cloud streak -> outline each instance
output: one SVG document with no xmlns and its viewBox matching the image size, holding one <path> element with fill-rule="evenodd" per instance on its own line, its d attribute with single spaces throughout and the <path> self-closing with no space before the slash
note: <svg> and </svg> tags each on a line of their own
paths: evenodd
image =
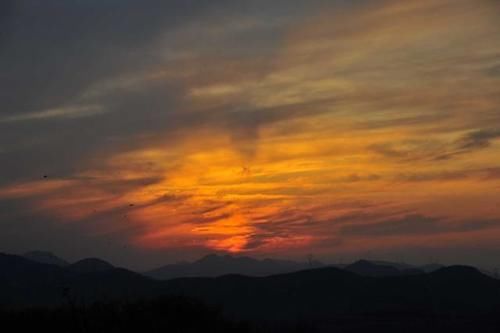
<svg viewBox="0 0 500 333">
<path fill-rule="evenodd" d="M 500 221 L 496 220 L 485 220 L 458 222 L 450 222 L 443 218 L 429 217 L 415 214 L 413 215 L 408 215 L 398 219 L 388 220 L 370 224 L 361 224 L 347 225 L 341 228 L 341 233 L 348 235 L 355 235 L 369 237 L 399 236 L 406 235 L 430 235 L 444 233 L 464 233 L 489 229 L 495 229 L 500 227 Z"/>
</svg>

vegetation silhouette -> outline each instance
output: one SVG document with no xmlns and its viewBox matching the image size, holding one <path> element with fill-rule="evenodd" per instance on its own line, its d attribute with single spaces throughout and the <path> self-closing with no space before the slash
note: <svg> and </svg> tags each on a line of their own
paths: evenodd
<svg viewBox="0 0 500 333">
<path fill-rule="evenodd" d="M 500 331 L 500 319 L 495 315 L 449 316 L 443 315 L 435 316 L 412 313 L 387 312 L 356 314 L 333 314 L 326 320 L 313 320 L 305 318 L 291 318 L 287 321 L 257 320 L 243 320 L 228 316 L 222 307 L 206 304 L 194 299 L 176 296 L 165 296 L 154 299 L 128 302 L 97 302 L 90 304 L 68 304 L 55 307 L 43 307 L 12 309 L 0 309 L 0 321 L 4 331 L 30 332 L 75 333 L 151 332 L 216 333 L 236 332 L 247 333 L 292 333 L 361 332 L 409 332 L 455 332 L 459 333 L 472 332 L 491 333 Z"/>
<path fill-rule="evenodd" d="M 37 331 L 54 332 L 73 332 L 77 333 L 90 332 L 182 332 L 189 333 L 206 332 L 210 333 L 241 332 L 251 332 L 249 324 L 242 321 L 231 320 L 224 317 L 220 309 L 213 306 L 208 306 L 200 302 L 190 299 L 178 297 L 164 297 L 153 300 L 129 302 L 110 302 L 106 303 L 98 302 L 88 305 L 78 305 L 70 304 L 53 308 L 31 308 L 19 310 L 6 310 L 0 311 L 0 320 L 3 327 L 22 332 L 33 332 Z"/>
</svg>

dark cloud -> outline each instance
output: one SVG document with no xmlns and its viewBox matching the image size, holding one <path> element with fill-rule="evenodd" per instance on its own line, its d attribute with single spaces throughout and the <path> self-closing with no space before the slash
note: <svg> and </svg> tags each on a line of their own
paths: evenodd
<svg viewBox="0 0 500 333">
<path fill-rule="evenodd" d="M 494 65 L 486 70 L 486 72 L 487 74 L 497 78 L 500 77 L 500 65 Z"/>
<path fill-rule="evenodd" d="M 16 1 L 10 15 L 4 21 L 4 29 L 8 31 L 2 41 L 1 64 L 2 81 L 9 85 L 10 89 L 2 89 L 0 99 L 3 105 L 2 113 L 20 113 L 53 108 L 69 103 L 93 83 L 123 71 L 132 72 L 158 62 L 159 54 L 151 52 L 151 44 L 164 32 L 189 19 L 194 19 L 196 14 L 208 5 L 208 1 L 199 1 L 195 7 L 188 1 L 166 1 L 148 0 L 148 5 L 134 1 L 85 1 L 69 2 L 52 0 L 43 2 L 28 0 Z"/>
<path fill-rule="evenodd" d="M 0 71 L 3 84 L 8 85 L 9 89 L 2 89 L 0 96 L 2 103 L 2 115 L 24 113 L 53 108 L 73 102 L 87 88 L 103 79 L 108 79 L 118 74 L 132 73 L 155 66 L 162 62 L 166 51 L 175 52 L 168 45 L 179 46 L 179 41 L 175 40 L 176 34 L 197 21 L 207 23 L 207 19 L 220 16 L 230 20 L 259 10 L 259 3 L 250 1 L 243 1 L 237 4 L 226 0 L 203 0 L 199 1 L 185 0 L 148 0 L 139 2 L 131 0 L 112 0 L 104 2 L 95 0 L 70 2 L 50 0 L 42 2 L 34 0 L 9 1 L 2 2 L 2 33 L 0 59 Z M 289 7 L 281 7 L 278 3 L 269 7 L 269 14 L 287 14 Z M 163 46 L 165 50 L 157 49 Z"/>
<path fill-rule="evenodd" d="M 427 172 L 419 172 L 403 173 L 397 174 L 393 179 L 397 181 L 412 182 L 421 182 L 444 181 L 478 180 L 488 181 L 489 180 L 494 180 L 500 178 L 500 168 L 491 167 L 493 168 L 473 169 L 469 169 L 449 171 Z"/>
<path fill-rule="evenodd" d="M 254 145 L 246 143 L 258 138 L 258 127 L 298 112 L 287 108 L 258 110 L 240 105 L 222 105 L 214 109 L 208 106 L 198 112 L 187 112 L 184 99 L 186 91 L 176 55 L 185 53 L 187 58 L 218 50 L 222 53 L 240 49 L 239 55 L 248 58 L 255 49 L 261 55 L 272 50 L 279 35 L 270 34 L 268 30 L 277 31 L 280 24 L 301 13 L 301 8 L 312 8 L 315 4 L 288 6 L 282 0 L 267 6 L 265 14 L 261 10 L 262 2 L 243 1 L 236 3 L 225 0 L 208 1 L 160 0 L 135 1 L 127 0 L 65 2 L 52 0 L 46 1 L 22 0 L 2 2 L 2 36 L 0 40 L 0 103 L 0 143 L 0 153 L 5 161 L 0 176 L 0 185 L 14 180 L 35 178 L 44 173 L 65 177 L 83 168 L 90 158 L 105 152 L 142 146 L 144 137 L 166 136 L 178 132 L 195 131 L 198 126 L 212 126 L 224 128 L 233 134 L 235 145 L 246 155 L 254 155 Z M 187 72 L 192 71 L 205 78 L 220 70 L 220 63 L 191 67 L 193 63 L 181 63 Z M 161 77 L 143 80 L 144 76 L 160 72 L 165 69 L 179 73 L 181 77 Z M 247 21 L 250 28 L 231 30 L 231 25 L 225 24 L 219 28 L 214 22 L 221 24 L 217 17 L 236 24 Z M 88 110 L 94 107 L 100 110 L 93 114 L 78 114 L 77 110 Z M 202 36 L 212 30 L 216 31 L 215 35 Z M 224 34 L 234 34 L 226 40 Z M 140 80 L 127 84 L 127 80 Z M 204 24 L 211 29 L 201 29 Z M 315 1 L 316 7 L 323 1 Z"/>
<path fill-rule="evenodd" d="M 51 173 L 62 177 L 73 173 L 92 151 L 111 144 L 110 139 L 126 139 L 149 130 L 154 131 L 167 121 L 164 110 L 172 111 L 172 95 L 177 92 L 173 85 L 164 82 L 159 86 L 143 86 L 141 91 L 127 90 L 89 100 L 82 97 L 87 90 L 104 81 L 140 72 L 161 63 L 161 52 L 153 51 L 163 32 L 193 19 L 211 4 L 207 1 L 199 1 L 195 6 L 189 1 L 147 1 L 148 5 L 134 1 L 79 1 L 75 2 L 22 0 L 10 2 L 8 14 L 2 20 L 2 36 L 0 49 L 1 105 L 0 118 L 8 121 L 0 122 L 0 141 L 10 144 L 2 148 L 2 159 L 6 161 L 2 168 L 0 183 L 21 178 L 36 177 L 37 173 Z M 106 113 L 84 118 L 53 117 L 14 122 L 8 120 L 42 112 L 81 105 L 85 106 L 90 103 L 100 106 Z"/>
<path fill-rule="evenodd" d="M 441 154 L 444 148 L 442 143 L 431 140 L 407 140 L 400 142 L 392 142 L 376 144 L 370 146 L 369 149 L 380 155 L 388 158 L 405 162 L 411 162 L 425 160 L 429 160 Z"/>
<path fill-rule="evenodd" d="M 490 168 L 485 170 L 486 172 L 486 174 L 484 178 L 486 180 L 495 180 L 500 179 L 500 168 Z"/>
<path fill-rule="evenodd" d="M 451 142 L 447 142 L 443 140 L 409 140 L 398 142 L 390 142 L 371 145 L 369 149 L 382 156 L 404 162 L 427 161 L 441 161 L 446 160 L 485 149 L 491 146 L 494 140 L 500 138 L 500 130 L 495 128 L 491 129 L 482 129 L 470 132 L 456 140 Z"/>
<path fill-rule="evenodd" d="M 287 209 L 271 214 L 254 218 L 252 222 L 255 232 L 249 235 L 245 249 L 250 251 L 254 250 L 258 250 L 277 239 L 292 244 L 296 242 L 300 244 L 301 240 L 306 239 L 310 248 L 318 249 L 332 249 L 344 243 L 347 239 L 347 235 L 343 232 L 338 233 L 339 227 L 348 223 L 362 221 L 386 219 L 406 213 L 408 211 L 400 210 L 395 210 L 391 213 L 374 211 L 375 206 L 369 203 L 353 202 L 348 203 L 350 204 L 342 203 L 338 205 L 332 204 L 328 209 L 338 209 L 343 210 L 349 207 L 351 211 L 329 220 L 316 219 L 314 210 L 309 211 L 304 209 Z M 311 239 L 307 238 L 312 235 Z"/>
<path fill-rule="evenodd" d="M 203 226 L 204 225 L 208 225 L 212 223 L 230 218 L 234 214 L 230 213 L 222 213 L 217 215 L 209 216 L 201 216 L 203 215 L 196 216 L 189 220 L 185 221 L 186 223 L 195 224 Z M 199 228 L 197 229 L 202 229 L 203 227 Z"/>
<path fill-rule="evenodd" d="M 472 132 L 466 135 L 461 139 L 457 143 L 459 149 L 463 151 L 467 151 L 485 148 L 490 146 L 492 141 L 495 139 L 500 138 L 500 129 L 484 129 Z"/>
<path fill-rule="evenodd" d="M 462 180 L 470 178 L 470 177 L 475 175 L 475 171 L 462 170 L 458 171 L 451 171 L 431 172 L 409 173 L 396 175 L 395 179 L 399 181 L 412 182 L 422 182 L 443 181 L 447 181 Z"/>
<path fill-rule="evenodd" d="M 481 129 L 479 130 L 473 131 L 465 135 L 454 142 L 450 146 L 447 150 L 442 153 L 435 156 L 434 159 L 437 160 L 446 160 L 461 155 L 475 152 L 479 150 L 485 149 L 491 146 L 492 142 L 496 139 L 500 138 L 500 130 L 496 129 Z"/>
<path fill-rule="evenodd" d="M 347 236 L 364 236 L 373 237 L 396 236 L 421 235 L 429 235 L 453 232 L 469 232 L 500 227 L 500 221 L 496 220 L 480 220 L 456 222 L 447 221 L 446 219 L 437 217 L 431 217 L 417 214 L 414 214 L 389 220 L 384 220 L 368 224 L 352 224 L 346 225 L 340 228 L 340 233 Z"/>
<path fill-rule="evenodd" d="M 309 212 L 298 209 L 287 209 L 269 215 L 257 217 L 252 220 L 252 227 L 256 231 L 248 235 L 247 242 L 245 245 L 245 250 L 256 250 L 260 247 L 264 247 L 271 242 L 277 239 L 279 239 L 285 242 L 293 242 L 302 237 L 309 235 L 314 229 L 318 227 L 318 221 L 315 221 Z"/>
<path fill-rule="evenodd" d="M 407 215 L 405 217 L 376 223 L 366 224 L 355 224 L 343 226 L 341 229 L 341 233 L 346 235 L 369 236 L 390 236 L 401 235 L 422 234 L 426 234 L 435 232 L 440 219 L 418 215 Z"/>
<path fill-rule="evenodd" d="M 197 210 L 193 210 L 193 214 L 196 215 L 202 215 L 212 213 L 218 211 L 227 207 L 231 205 L 233 203 L 229 201 L 225 202 L 220 202 L 209 200 L 208 200 L 204 202 L 204 207 Z"/>
</svg>

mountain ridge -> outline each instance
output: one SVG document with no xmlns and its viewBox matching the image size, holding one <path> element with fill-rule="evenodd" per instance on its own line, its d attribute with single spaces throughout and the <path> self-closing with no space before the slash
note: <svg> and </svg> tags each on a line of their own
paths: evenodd
<svg viewBox="0 0 500 333">
<path fill-rule="evenodd" d="M 238 256 L 209 254 L 201 258 L 192 262 L 187 262 L 167 265 L 145 272 L 144 275 L 160 280 L 167 280 L 182 277 L 213 277 L 231 274 L 237 274 L 253 276 L 265 276 L 275 274 L 291 272 L 316 267 L 321 267 L 326 265 L 318 261 L 313 261 L 309 263 L 304 263 L 286 260 L 269 259 L 269 258 L 260 260 L 244 256 Z"/>
<path fill-rule="evenodd" d="M 44 251 L 36 250 L 37 251 L 32 251 L 24 253 L 22 256 L 26 258 L 40 263 L 56 265 L 57 266 L 64 267 L 69 265 L 69 262 L 59 257 L 48 251 Z"/>
<path fill-rule="evenodd" d="M 467 266 L 451 266 L 429 273 L 383 277 L 375 277 L 362 275 L 342 269 L 329 266 L 267 276 L 255 277 L 231 274 L 215 277 L 187 277 L 161 281 L 155 280 L 125 269 L 112 267 L 108 269 L 80 272 L 74 269 L 38 263 L 19 256 L 0 254 L 0 306 L 42 306 L 64 304 L 70 302 L 89 303 L 116 300 L 124 301 L 146 299 L 162 296 L 179 296 L 197 299 L 208 304 L 222 306 L 228 314 L 242 319 L 291 320 L 298 317 L 322 321 L 337 315 L 347 316 L 362 315 L 369 313 L 401 314 L 410 313 L 427 316 L 440 315 L 453 315 L 488 314 L 500 309 L 500 281 L 482 274 L 478 269 Z"/>
</svg>

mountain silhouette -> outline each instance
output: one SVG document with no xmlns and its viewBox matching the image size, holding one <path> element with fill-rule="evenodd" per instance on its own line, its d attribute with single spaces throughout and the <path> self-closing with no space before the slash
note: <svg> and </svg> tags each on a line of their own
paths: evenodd
<svg viewBox="0 0 500 333">
<path fill-rule="evenodd" d="M 79 261 L 68 266 L 68 268 L 73 271 L 80 273 L 86 273 L 101 272 L 111 270 L 115 268 L 114 266 L 107 262 L 103 260 L 96 258 L 87 258 Z"/>
<path fill-rule="evenodd" d="M 315 261 L 308 263 L 304 263 L 292 261 L 269 259 L 259 260 L 248 257 L 239 257 L 228 255 L 210 254 L 196 261 L 168 265 L 146 272 L 145 275 L 160 280 L 165 280 L 182 277 L 215 277 L 230 274 L 237 274 L 251 276 L 265 276 L 302 270 L 310 268 L 325 266 L 321 262 Z"/>
<path fill-rule="evenodd" d="M 446 266 L 440 264 L 432 263 L 434 264 L 430 264 L 424 265 L 419 267 L 419 269 L 427 273 L 430 273 L 446 267 Z"/>
<path fill-rule="evenodd" d="M 382 313 L 395 315 L 412 314 L 431 316 L 441 315 L 464 316 L 494 312 L 500 308 L 500 282 L 485 275 L 473 268 L 467 267 L 452 266 L 428 274 L 402 275 L 390 277 L 369 277 L 331 267 L 265 277 L 248 277 L 232 275 L 215 278 L 186 278 L 167 281 L 165 287 L 168 293 L 176 293 L 197 298 L 215 304 L 224 304 L 231 315 L 270 320 L 274 319 L 285 320 L 291 318 L 309 318 L 315 320 L 328 320 L 331 316 L 342 315 L 362 315 L 368 313 Z"/>
<path fill-rule="evenodd" d="M 500 312 L 500 281 L 489 277 L 472 267 L 462 266 L 445 267 L 431 273 L 399 274 L 384 277 L 380 273 L 395 273 L 383 266 L 383 271 L 377 266 L 377 276 L 371 276 L 333 267 L 323 267 L 267 276 L 248 276 L 232 274 L 215 277 L 189 277 L 158 281 L 96 259 L 87 259 L 66 267 L 38 263 L 20 256 L 0 254 L 0 307 L 57 306 L 76 304 L 101 304 L 114 301 L 126 302 L 149 301 L 157 297 L 182 297 L 198 300 L 211 306 L 220 307 L 225 315 L 242 320 L 249 320 L 253 322 L 293 322 L 298 319 L 324 326 L 324 332 L 335 331 L 327 325 L 340 325 L 347 320 L 350 325 L 377 323 L 384 319 L 392 325 L 424 325 L 427 321 L 446 320 L 461 318 L 467 322 L 481 318 L 495 318 L 494 314 Z M 222 263 L 232 259 L 219 256 L 209 256 L 201 259 L 198 265 Z M 359 261 L 353 264 L 355 268 L 373 268 L 376 264 Z M 247 257 L 236 262 L 248 262 Z M 426 331 L 424 326 L 419 331 Z"/>
<path fill-rule="evenodd" d="M 387 262 L 377 262 L 365 260 L 360 260 L 344 267 L 345 270 L 361 275 L 365 276 L 378 277 L 387 277 L 405 275 L 419 274 L 424 273 L 424 271 L 413 267 L 409 265 L 401 264 L 394 264 Z"/>
<path fill-rule="evenodd" d="M 4 254 L 0 254 L 0 305 L 8 306 L 17 305 L 51 305 L 64 304 L 70 297 L 81 302 L 92 302 L 100 300 L 125 299 L 148 297 L 154 295 L 156 284 L 150 279 L 139 274 L 120 268 L 116 268 L 96 259 L 82 261 L 66 267 L 39 263 L 20 256 Z"/>
<path fill-rule="evenodd" d="M 69 265 L 69 263 L 63 259 L 60 258 L 56 256 L 50 252 L 44 251 L 32 251 L 24 254 L 22 256 L 26 258 L 34 261 L 39 263 L 56 265 L 57 266 L 64 267 Z"/>
</svg>

